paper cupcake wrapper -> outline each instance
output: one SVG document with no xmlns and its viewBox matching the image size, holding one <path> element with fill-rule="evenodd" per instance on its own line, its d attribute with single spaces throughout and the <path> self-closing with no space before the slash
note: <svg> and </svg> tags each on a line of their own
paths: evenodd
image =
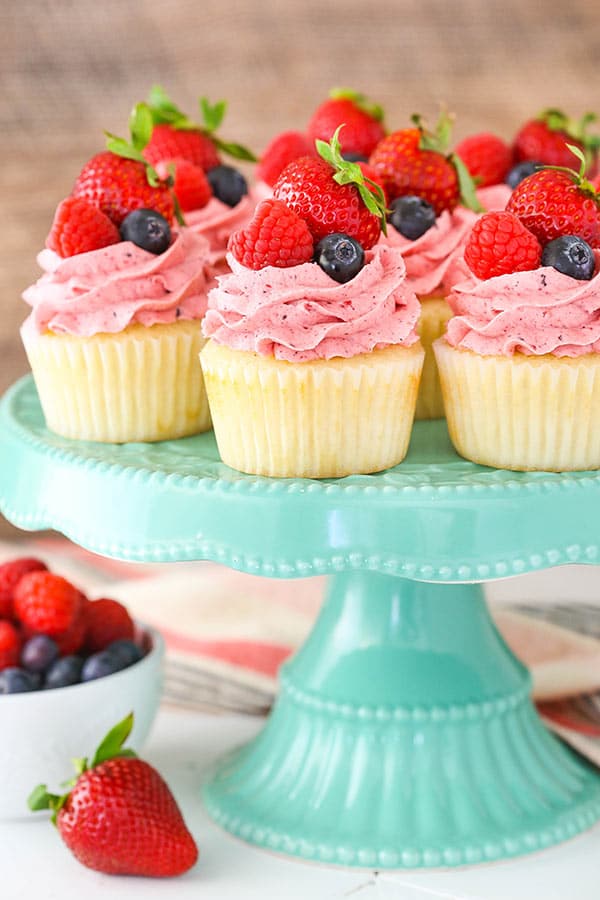
<svg viewBox="0 0 600 900">
<path fill-rule="evenodd" d="M 440 418 L 444 416 L 444 405 L 435 356 L 432 346 L 433 342 L 445 333 L 446 323 L 452 314 L 451 308 L 443 298 L 426 298 L 421 301 L 421 315 L 417 326 L 417 330 L 425 353 L 423 369 L 417 400 L 415 419 L 419 420 Z"/>
<path fill-rule="evenodd" d="M 201 355 L 203 369 L 219 451 L 224 462 L 239 471 L 276 477 L 340 477 L 348 474 L 374 472 L 396 465 L 405 456 L 409 441 L 423 356 L 420 343 L 408 348 L 394 347 L 346 359 L 318 360 L 294 364 L 247 352 L 235 351 L 209 340 Z"/>
<path fill-rule="evenodd" d="M 23 337 L 48 429 L 67 438 L 107 442 L 152 441 L 173 439 L 207 430 L 212 426 L 198 355 L 204 344 L 199 321 L 181 321 L 149 327 L 134 325 L 117 334 L 100 334 L 87 338 L 49 334 Z"/>
<path fill-rule="evenodd" d="M 549 355 L 539 357 L 516 354 L 512 357 L 479 355 L 471 351 L 452 347 L 441 337 L 434 345 L 439 370 L 450 437 L 457 451 L 466 458 L 480 464 L 506 469 L 556 471 L 600 469 L 600 354 L 588 354 L 574 359 Z"/>
</svg>

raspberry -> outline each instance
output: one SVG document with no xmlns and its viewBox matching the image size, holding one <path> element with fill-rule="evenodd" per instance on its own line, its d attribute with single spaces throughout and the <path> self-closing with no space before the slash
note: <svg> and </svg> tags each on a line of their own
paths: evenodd
<svg viewBox="0 0 600 900">
<path fill-rule="evenodd" d="M 21 646 L 21 639 L 17 630 L 10 622 L 4 620 L 0 620 L 0 671 L 7 668 L 18 666 Z"/>
<path fill-rule="evenodd" d="M 29 632 L 42 633 L 54 638 L 64 634 L 73 624 L 81 608 L 82 603 L 80 591 L 63 577 L 46 571 L 28 573 L 20 580 L 14 593 L 14 612 L 16 617 Z"/>
<path fill-rule="evenodd" d="M 498 184 L 503 182 L 512 164 L 512 151 L 506 142 L 492 133 L 486 132 L 467 137 L 456 146 L 455 152 L 463 161 L 472 177 L 477 180 L 477 187 L 483 187 Z"/>
<path fill-rule="evenodd" d="M 174 182 L 173 189 L 183 212 L 204 208 L 212 196 L 211 187 L 202 168 L 180 157 L 175 159 L 157 163 L 156 169 L 161 178 L 169 177 L 171 167 L 174 167 Z"/>
<path fill-rule="evenodd" d="M 313 255 L 313 239 L 307 224 L 281 200 L 266 199 L 256 208 L 254 216 L 249 224 L 231 235 L 229 243 L 229 248 L 235 258 L 246 267 L 256 270 L 268 266 L 289 267 L 310 261 Z"/>
<path fill-rule="evenodd" d="M 291 162 L 303 156 L 317 156 L 314 146 L 303 133 L 295 131 L 286 131 L 275 136 L 265 149 L 256 170 L 256 179 L 261 180 L 272 187 L 285 167 Z"/>
<path fill-rule="evenodd" d="M 178 158 L 182 158 L 201 168 L 206 171 L 220 164 L 220 158 L 213 140 L 199 129 L 190 129 L 180 130 L 169 124 L 156 124 L 149 142 L 144 149 L 143 154 L 146 160 L 154 165 L 163 161 Z"/>
<path fill-rule="evenodd" d="M 471 270 L 478 278 L 487 279 L 496 276 L 535 269 L 540 265 L 542 248 L 536 237 L 524 227 L 517 217 L 508 212 L 492 212 L 484 215 L 475 223 L 465 248 L 464 257 Z"/>
<path fill-rule="evenodd" d="M 23 576 L 28 572 L 47 569 L 46 565 L 39 559 L 24 557 L 4 563 L 0 565 L 0 619 L 9 619 L 13 617 L 13 595 L 15 587 Z"/>
<path fill-rule="evenodd" d="M 101 598 L 87 604 L 85 609 L 86 629 L 86 645 L 90 653 L 95 653 L 104 649 L 115 640 L 124 639 L 133 639 L 135 626 L 127 610 L 122 604 L 115 600 L 107 598 Z"/>
<path fill-rule="evenodd" d="M 69 628 L 63 633 L 54 637 L 61 657 L 68 656 L 77 653 L 85 643 L 87 636 L 87 615 L 81 610 Z"/>
<path fill-rule="evenodd" d="M 58 205 L 51 229 L 46 240 L 46 246 L 64 258 L 105 247 L 120 241 L 119 231 L 110 219 L 99 209 L 85 200 L 77 197 L 68 197 Z"/>
</svg>

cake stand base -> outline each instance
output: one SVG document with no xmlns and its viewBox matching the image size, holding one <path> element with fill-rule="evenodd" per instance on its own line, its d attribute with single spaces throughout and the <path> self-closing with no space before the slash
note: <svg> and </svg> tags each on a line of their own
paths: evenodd
<svg viewBox="0 0 600 900">
<path fill-rule="evenodd" d="M 221 826 L 250 843 L 314 861 L 372 868 L 454 867 L 512 857 L 559 843 L 590 827 L 600 816 L 600 777 L 545 730 L 530 699 L 530 676 L 509 650 L 492 623 L 479 585 L 427 584 L 369 572 L 334 575 L 321 615 L 306 643 L 282 671 L 280 696 L 264 730 L 254 741 L 221 761 L 203 791 L 207 810 Z"/>
</svg>

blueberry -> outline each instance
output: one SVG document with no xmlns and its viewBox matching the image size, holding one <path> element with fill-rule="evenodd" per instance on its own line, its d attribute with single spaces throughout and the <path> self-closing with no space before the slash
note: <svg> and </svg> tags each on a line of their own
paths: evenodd
<svg viewBox="0 0 600 900">
<path fill-rule="evenodd" d="M 38 634 L 30 638 L 24 645 L 21 652 L 21 665 L 31 672 L 45 672 L 59 656 L 59 649 L 55 641 L 43 634 Z"/>
<path fill-rule="evenodd" d="M 364 250 L 358 241 L 344 233 L 334 233 L 325 237 L 318 242 L 315 249 L 314 260 L 326 274 L 339 283 L 345 283 L 352 279 L 362 268 L 364 264 Z"/>
<path fill-rule="evenodd" d="M 141 649 L 134 641 L 125 639 L 120 639 L 111 643 L 105 650 L 117 659 L 121 660 L 124 668 L 132 665 L 137 662 L 143 657 L 143 653 Z"/>
<path fill-rule="evenodd" d="M 435 224 L 436 216 L 433 206 L 419 196 L 408 195 L 397 198 L 391 205 L 392 210 L 389 221 L 397 231 L 409 240 L 415 240 L 424 234 Z"/>
<path fill-rule="evenodd" d="M 359 153 L 352 151 L 348 151 L 341 154 L 343 159 L 349 162 L 368 162 L 368 157 Z"/>
<path fill-rule="evenodd" d="M 504 182 L 514 190 L 520 182 L 535 172 L 537 168 L 544 164 L 535 161 L 527 160 L 514 166 L 508 173 Z"/>
<path fill-rule="evenodd" d="M 143 249 L 158 255 L 168 249 L 171 241 L 171 230 L 168 222 L 162 215 L 154 210 L 141 208 L 131 212 L 123 221 L 120 227 L 120 235 L 123 240 L 132 242 Z"/>
<path fill-rule="evenodd" d="M 236 206 L 240 201 L 242 197 L 248 193 L 248 188 L 246 180 L 240 172 L 231 166 L 223 165 L 219 165 L 209 170 L 206 174 L 214 196 L 230 207 Z"/>
<path fill-rule="evenodd" d="M 0 695 L 36 691 L 40 685 L 40 680 L 38 675 L 17 667 L 10 667 L 0 671 Z"/>
<path fill-rule="evenodd" d="M 550 242 L 543 248 L 541 266 L 552 266 L 560 272 L 579 280 L 589 280 L 594 276 L 595 260 L 593 251 L 589 244 L 577 236 L 565 235 Z"/>
<path fill-rule="evenodd" d="M 61 657 L 47 670 L 44 687 L 48 689 L 63 687 L 79 683 L 81 680 L 81 675 L 83 664 L 83 659 L 75 655 Z"/>
<path fill-rule="evenodd" d="M 106 649 L 88 657 L 84 662 L 81 674 L 81 681 L 85 682 L 93 680 L 113 674 L 126 667 L 123 663 L 122 658 L 117 654 L 113 655 Z"/>
</svg>

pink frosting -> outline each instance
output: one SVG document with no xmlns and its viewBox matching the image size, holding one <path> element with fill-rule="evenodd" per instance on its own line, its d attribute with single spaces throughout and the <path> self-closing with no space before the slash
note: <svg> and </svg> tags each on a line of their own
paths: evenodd
<svg viewBox="0 0 600 900">
<path fill-rule="evenodd" d="M 451 212 L 445 211 L 438 217 L 435 224 L 419 238 L 412 241 L 404 237 L 389 223 L 387 237 L 382 235 L 380 242 L 400 249 L 405 260 L 409 280 L 418 297 L 445 296 L 455 284 L 467 278 L 471 272 L 464 261 L 464 249 L 471 229 L 480 214 L 460 205 Z M 504 210 L 512 191 L 507 185 L 502 184 L 480 189 L 477 193 L 478 199 L 486 211 Z"/>
<path fill-rule="evenodd" d="M 40 334 L 48 330 L 56 333 L 85 337 L 100 333 L 117 333 L 136 322 L 147 326 L 183 319 L 193 320 L 202 318 L 207 306 L 207 270 L 209 250 L 207 240 L 184 228 L 175 235 L 168 251 L 156 256 L 128 241 L 63 259 L 48 249 L 38 254 L 38 261 L 44 273 L 35 284 L 24 291 L 23 298 L 33 309 L 24 326 Z"/>
<path fill-rule="evenodd" d="M 516 352 L 528 355 L 552 354 L 559 357 L 575 357 L 592 352 L 600 352 L 600 252 L 596 252 L 596 273 L 590 281 L 580 281 L 559 272 L 552 267 L 541 267 L 536 270 L 499 276 L 486 280 L 480 280 L 471 275 L 469 280 L 456 286 L 448 298 L 455 316 L 448 321 L 446 339 L 453 346 L 468 349 L 482 355 L 511 355 Z"/>
<path fill-rule="evenodd" d="M 362 270 L 347 284 L 336 283 L 314 262 L 286 268 L 267 267 L 256 271 L 243 267 L 230 254 L 227 259 L 233 273 L 218 278 L 218 286 L 209 292 L 209 307 L 203 325 L 205 335 L 234 349 L 257 352 L 263 355 L 294 362 L 324 358 L 349 357 L 392 344 L 412 345 L 418 339 L 415 328 L 420 312 L 419 302 L 407 282 L 405 266 L 401 254 L 392 248 L 380 245 L 365 254 L 366 262 Z"/>
<path fill-rule="evenodd" d="M 251 219 L 258 203 L 265 198 L 265 190 L 259 184 L 249 190 L 248 194 L 244 196 L 236 206 L 230 207 L 213 196 L 205 207 L 184 213 L 186 224 L 191 230 L 207 239 L 210 245 L 211 257 L 211 263 L 220 268 L 222 272 L 228 271 L 222 264 L 225 257 L 229 237 L 232 232 L 244 227 Z M 268 196 L 273 195 L 270 188 Z"/>
</svg>

